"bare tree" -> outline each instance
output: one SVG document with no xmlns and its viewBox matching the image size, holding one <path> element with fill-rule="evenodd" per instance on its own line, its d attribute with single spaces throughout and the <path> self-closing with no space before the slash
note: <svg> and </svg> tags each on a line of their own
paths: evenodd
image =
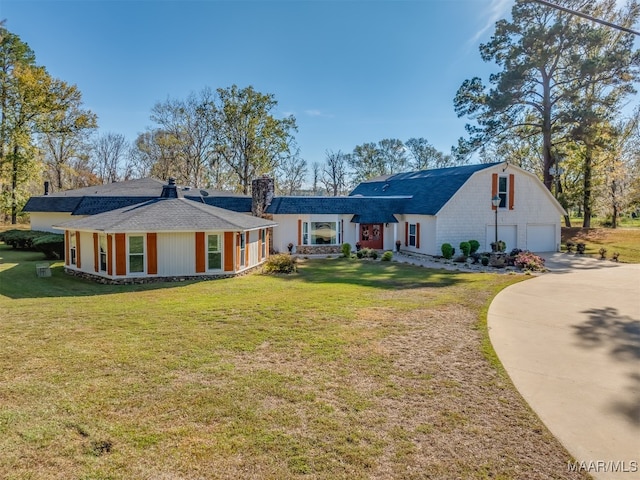
<svg viewBox="0 0 640 480">
<path fill-rule="evenodd" d="M 127 152 L 129 147 L 124 135 L 110 132 L 100 136 L 93 142 L 92 156 L 94 167 L 94 171 L 99 180 L 104 184 L 114 182 L 120 180 L 120 170 L 124 163 Z"/>
<path fill-rule="evenodd" d="M 204 88 L 199 94 L 192 93 L 184 100 L 168 99 L 162 103 L 157 103 L 153 108 L 151 118 L 160 126 L 161 136 L 152 139 L 163 143 L 157 146 L 164 149 L 170 147 L 172 151 L 171 166 L 163 165 L 162 170 L 170 170 L 180 183 L 197 187 L 203 187 L 211 185 L 210 169 L 214 168 L 217 161 L 215 154 L 215 115 L 216 109 L 214 92 L 209 88 Z"/>
<path fill-rule="evenodd" d="M 312 194 L 315 196 L 319 194 L 319 183 L 321 179 L 322 170 L 321 169 L 321 164 L 318 162 L 313 162 L 312 167 Z"/>
<path fill-rule="evenodd" d="M 307 162 L 296 154 L 284 159 L 276 170 L 277 175 L 276 180 L 276 185 L 280 195 L 293 195 L 300 191 L 308 172 Z"/>
<path fill-rule="evenodd" d="M 326 160 L 321 180 L 327 191 L 333 196 L 338 196 L 345 192 L 346 186 L 346 180 L 348 156 L 340 151 L 336 152 L 328 151 L 326 153 Z"/>
</svg>

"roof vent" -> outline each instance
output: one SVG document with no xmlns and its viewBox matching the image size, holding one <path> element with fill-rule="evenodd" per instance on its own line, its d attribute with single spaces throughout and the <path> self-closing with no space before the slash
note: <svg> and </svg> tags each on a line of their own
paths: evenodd
<svg viewBox="0 0 640 480">
<path fill-rule="evenodd" d="M 168 180 L 168 184 L 163 186 L 163 188 L 160 198 L 178 198 L 178 193 L 176 185 L 176 179 L 171 176 Z"/>
</svg>

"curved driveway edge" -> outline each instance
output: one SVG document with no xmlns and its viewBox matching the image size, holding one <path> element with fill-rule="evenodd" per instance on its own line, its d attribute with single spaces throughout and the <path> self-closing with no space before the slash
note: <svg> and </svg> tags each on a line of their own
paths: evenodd
<svg viewBox="0 0 640 480">
<path fill-rule="evenodd" d="M 585 257 L 579 258 L 564 254 L 554 254 L 546 260 L 551 272 L 527 281 L 514 284 L 498 294 L 491 304 L 488 313 L 488 324 L 490 339 L 498 356 L 517 389 L 545 424 L 578 462 L 566 467 L 583 469 L 597 479 L 640 480 L 640 265 L 620 265 Z"/>
</svg>

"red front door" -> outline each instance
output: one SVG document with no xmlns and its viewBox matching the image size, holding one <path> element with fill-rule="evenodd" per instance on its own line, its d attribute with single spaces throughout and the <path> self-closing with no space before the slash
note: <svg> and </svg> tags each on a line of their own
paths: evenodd
<svg viewBox="0 0 640 480">
<path fill-rule="evenodd" d="M 379 250 L 383 249 L 383 224 L 361 224 L 360 226 L 359 241 L 363 249 L 364 248 L 370 248 Z"/>
</svg>

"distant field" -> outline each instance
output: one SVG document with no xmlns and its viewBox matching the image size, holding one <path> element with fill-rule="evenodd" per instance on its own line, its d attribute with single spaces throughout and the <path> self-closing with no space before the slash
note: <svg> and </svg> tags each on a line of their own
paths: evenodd
<svg viewBox="0 0 640 480">
<path fill-rule="evenodd" d="M 253 275 L 233 279 L 134 286 L 100 286 L 65 275 L 60 263 L 54 264 L 51 278 L 36 278 L 35 267 L 39 254 L 16 252 L 0 244 L 0 479 L 309 479 L 430 478 L 513 479 L 584 478 L 567 470 L 568 454 L 529 409 L 502 370 L 488 341 L 485 319 L 488 302 L 499 290 L 523 277 L 438 271 L 400 264 L 337 259 L 306 261 L 298 273 L 288 277 Z"/>
<path fill-rule="evenodd" d="M 586 244 L 586 252 L 587 254 L 599 257 L 598 251 L 604 247 L 607 251 L 606 257 L 610 259 L 612 254 L 616 252 L 620 253 L 619 261 L 626 263 L 640 263 L 640 228 L 619 228 L 615 229 L 607 228 L 596 228 L 584 229 L 580 227 L 562 227 L 562 240 L 563 244 L 570 240 L 575 243 L 582 242 Z"/>
</svg>

